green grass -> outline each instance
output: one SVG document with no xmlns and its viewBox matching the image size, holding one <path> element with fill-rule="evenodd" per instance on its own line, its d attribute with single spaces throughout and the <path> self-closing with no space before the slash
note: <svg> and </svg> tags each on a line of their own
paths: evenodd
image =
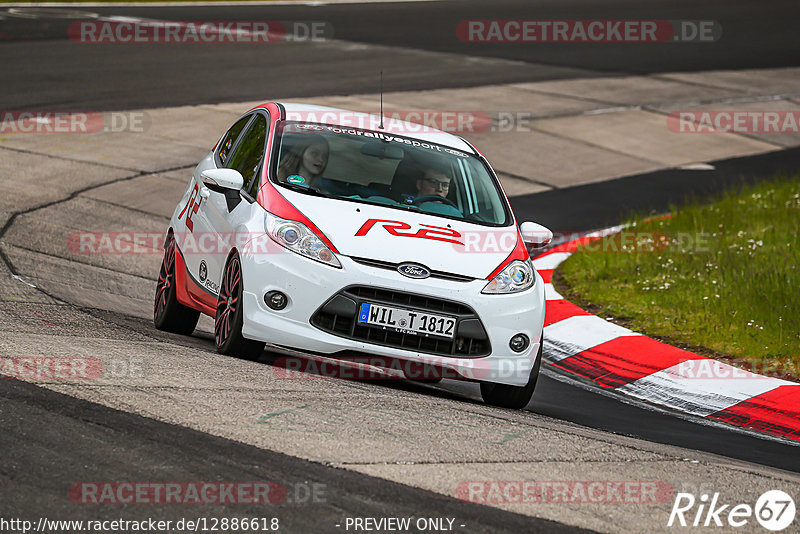
<svg viewBox="0 0 800 534">
<path fill-rule="evenodd" d="M 800 177 L 782 178 L 728 192 L 710 204 L 693 203 L 672 209 L 673 217 L 634 223 L 620 234 L 609 236 L 578 251 L 559 267 L 555 279 L 556 287 L 571 299 L 634 330 L 698 352 L 727 359 L 758 372 L 798 380 L 800 374 Z"/>
</svg>

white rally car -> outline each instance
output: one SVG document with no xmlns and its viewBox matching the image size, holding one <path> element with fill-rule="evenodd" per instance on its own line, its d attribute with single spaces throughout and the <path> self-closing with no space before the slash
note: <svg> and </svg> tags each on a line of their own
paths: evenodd
<svg viewBox="0 0 800 534">
<path fill-rule="evenodd" d="M 330 108 L 293 104 L 268 103 L 254 108 L 237 120 L 196 168 L 185 193 L 171 217 L 155 296 L 154 323 L 160 330 L 192 334 L 201 312 L 215 318 L 215 342 L 219 353 L 256 357 L 267 343 L 280 347 L 333 357 L 365 354 L 444 369 L 458 377 L 479 382 L 485 402 L 506 407 L 524 408 L 532 396 L 540 365 L 545 304 L 544 283 L 530 261 L 528 248 L 547 245 L 553 233 L 538 224 L 526 221 L 519 228 L 496 176 L 482 154 L 462 138 L 413 123 Z"/>
</svg>

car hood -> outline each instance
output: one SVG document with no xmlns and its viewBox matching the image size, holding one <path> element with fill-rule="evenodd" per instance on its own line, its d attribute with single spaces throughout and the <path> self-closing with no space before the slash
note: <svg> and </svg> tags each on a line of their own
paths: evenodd
<svg viewBox="0 0 800 534">
<path fill-rule="evenodd" d="M 429 214 L 356 202 L 313 196 L 289 190 L 279 192 L 317 226 L 331 242 L 341 255 L 397 264 L 407 262 L 420 264 L 432 270 L 478 278 L 487 278 L 508 256 L 516 246 L 519 233 L 515 225 L 504 227 L 490 227 Z"/>
</svg>

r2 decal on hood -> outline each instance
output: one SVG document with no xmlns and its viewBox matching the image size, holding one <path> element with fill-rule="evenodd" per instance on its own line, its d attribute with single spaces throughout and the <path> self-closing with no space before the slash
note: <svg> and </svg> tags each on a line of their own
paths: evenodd
<svg viewBox="0 0 800 534">
<path fill-rule="evenodd" d="M 420 229 L 415 232 L 402 232 L 408 230 L 412 230 L 412 226 L 404 222 L 391 220 L 373 219 L 368 219 L 356 233 L 355 236 L 365 236 L 378 222 L 390 235 L 401 237 L 413 237 L 453 243 L 464 246 L 463 241 L 458 240 L 463 237 L 458 231 L 448 228 L 419 223 Z"/>
</svg>

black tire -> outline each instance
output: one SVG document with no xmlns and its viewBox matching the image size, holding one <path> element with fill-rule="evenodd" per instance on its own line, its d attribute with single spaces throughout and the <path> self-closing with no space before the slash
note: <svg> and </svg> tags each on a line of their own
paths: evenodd
<svg viewBox="0 0 800 534">
<path fill-rule="evenodd" d="M 247 339 L 242 336 L 243 313 L 242 289 L 243 285 L 240 260 L 238 254 L 234 253 L 229 260 L 226 266 L 218 299 L 215 320 L 215 342 L 217 350 L 220 354 L 231 355 L 251 360 L 257 359 L 263 352 L 266 343 Z"/>
<path fill-rule="evenodd" d="M 175 259 L 177 252 L 174 236 L 170 234 L 167 241 L 157 284 L 154 300 L 154 324 L 157 329 L 178 334 L 189 335 L 194 331 L 201 313 L 178 302 L 176 295 Z"/>
<path fill-rule="evenodd" d="M 522 409 L 529 403 L 533 395 L 536 385 L 539 373 L 542 357 L 543 337 L 542 339 L 536 361 L 529 377 L 528 383 L 524 386 L 515 386 L 485 382 L 481 382 L 480 387 L 483 400 L 488 404 L 495 406 L 514 409 Z"/>
</svg>

